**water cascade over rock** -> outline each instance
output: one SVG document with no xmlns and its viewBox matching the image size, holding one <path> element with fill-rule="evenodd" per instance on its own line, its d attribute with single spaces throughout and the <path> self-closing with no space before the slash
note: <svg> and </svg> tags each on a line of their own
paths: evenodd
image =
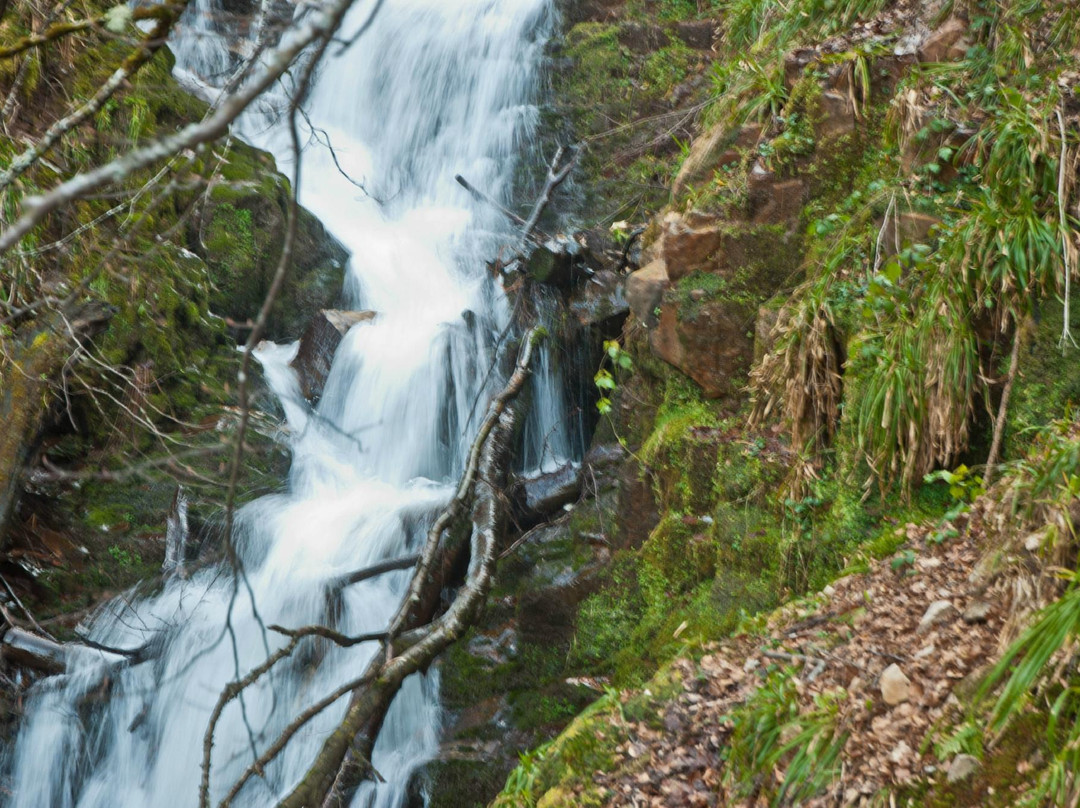
<svg viewBox="0 0 1080 808">
<path fill-rule="evenodd" d="M 346 331 L 315 410 L 306 401 L 290 366 L 296 346 L 267 346 L 260 354 L 267 378 L 285 406 L 294 459 L 285 491 L 250 503 L 239 512 L 233 538 L 244 577 L 220 565 L 168 580 L 157 595 L 137 601 L 122 597 L 99 612 L 90 626 L 91 639 L 108 647 L 135 649 L 152 640 L 162 645 L 152 661 L 123 666 L 90 659 L 37 686 L 8 764 L 14 793 L 4 801 L 14 808 L 182 808 L 197 804 L 204 731 L 223 686 L 257 665 L 286 640 L 263 627 L 324 623 L 350 635 L 384 630 L 409 580 L 405 569 L 346 588 L 331 615 L 326 596 L 327 583 L 350 571 L 416 551 L 437 508 L 448 500 L 489 394 L 502 382 L 492 368 L 497 338 L 508 322 L 510 309 L 484 263 L 515 236 L 499 212 L 475 201 L 453 178 L 462 173 L 497 199 L 507 201 L 520 153 L 538 124 L 534 101 L 541 50 L 553 18 L 549 0 L 392 0 L 383 4 L 367 32 L 351 47 L 331 46 L 305 106 L 316 131 L 303 154 L 300 199 L 350 251 L 345 307 L 379 313 Z M 217 805 L 236 778 L 301 710 L 357 675 L 377 646 L 369 643 L 351 648 L 319 646 L 284 663 L 227 707 L 214 739 L 210 803 Z M 409 678 L 386 718 L 372 761 L 385 783 L 365 783 L 351 801 L 353 806 L 401 806 L 414 768 L 435 754 L 440 730 L 437 673 Z M 294 738 L 283 755 L 243 790 L 233 806 L 271 806 L 296 783 L 345 708 L 344 698 Z M 214 28 L 215 3 L 200 1 L 187 21 L 176 48 L 178 68 L 212 88 L 225 79 L 239 48 Z M 562 397 L 545 358 L 536 375 L 525 462 L 555 468 L 571 459 Z M 242 122 L 242 136 L 273 152 L 285 171 L 291 158 L 272 97 Z M 349 13 L 338 42 L 349 41 L 377 4 L 362 1 Z"/>
</svg>

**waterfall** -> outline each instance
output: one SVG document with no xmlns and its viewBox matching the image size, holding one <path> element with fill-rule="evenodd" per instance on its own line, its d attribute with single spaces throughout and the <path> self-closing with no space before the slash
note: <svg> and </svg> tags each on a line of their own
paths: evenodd
<svg viewBox="0 0 1080 808">
<path fill-rule="evenodd" d="M 95 615 L 91 637 L 106 646 L 133 648 L 156 636 L 163 646 L 152 662 L 111 668 L 91 663 L 34 687 L 10 762 L 12 808 L 181 808 L 196 805 L 205 730 L 213 707 L 225 684 L 262 662 L 284 639 L 261 626 L 327 623 L 347 635 L 383 630 L 400 601 L 410 572 L 394 572 L 347 588 L 335 614 L 328 614 L 324 585 L 338 575 L 416 550 L 437 510 L 448 500 L 486 401 L 501 380 L 488 378 L 498 336 L 510 318 L 506 299 L 484 265 L 514 234 L 498 212 L 477 204 L 453 179 L 458 172 L 496 198 L 508 201 L 520 154 L 537 128 L 537 76 L 544 40 L 553 21 L 550 0 L 387 0 L 366 34 L 350 47 L 332 46 L 316 74 L 306 109 L 316 131 L 303 127 L 301 200 L 352 253 L 345 286 L 350 307 L 377 311 L 376 319 L 353 328 L 342 343 L 317 410 L 303 402 L 288 363 L 296 346 L 270 346 L 261 352 L 266 378 L 284 403 L 294 457 L 285 491 L 253 501 L 238 512 L 234 540 L 247 577 L 241 584 L 221 565 L 168 581 L 158 595 L 139 600 L 119 598 Z M 211 786 L 212 805 L 297 713 L 358 674 L 376 646 L 367 644 L 348 649 L 310 645 L 226 708 L 214 739 Z M 363 785 L 351 804 L 365 808 L 402 806 L 413 771 L 436 752 L 440 727 L 437 673 L 410 677 L 393 703 L 374 751 L 373 764 L 387 782 Z M 292 739 L 285 753 L 244 789 L 235 806 L 270 806 L 294 785 L 344 711 L 345 698 Z M 529 447 L 527 456 L 546 464 L 571 450 L 556 380 L 551 372 L 537 374 L 530 433 L 545 444 Z M 229 61 L 211 20 L 188 19 L 175 49 L 182 69 L 212 88 Z M 288 142 L 268 103 L 242 120 L 239 132 L 289 166 Z M 346 42 L 370 14 L 371 0 L 359 0 L 338 37 Z M 214 0 L 198 0 L 192 13 L 220 7 Z"/>
</svg>

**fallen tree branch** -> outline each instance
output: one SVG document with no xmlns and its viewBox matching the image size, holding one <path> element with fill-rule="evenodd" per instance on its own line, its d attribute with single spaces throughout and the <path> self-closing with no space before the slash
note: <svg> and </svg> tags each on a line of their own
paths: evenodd
<svg viewBox="0 0 1080 808">
<path fill-rule="evenodd" d="M 348 586 L 388 572 L 407 569 L 415 566 L 421 556 L 417 554 L 411 555 L 381 562 L 342 576 L 330 584 L 328 588 L 331 592 L 336 592 Z"/>
<path fill-rule="evenodd" d="M 530 238 L 537 225 L 542 214 L 551 200 L 551 194 L 569 175 L 576 164 L 580 150 L 577 146 L 571 147 L 572 155 L 564 165 L 562 162 L 565 150 L 561 145 L 557 150 L 549 167 L 545 184 L 528 219 L 522 225 L 521 244 L 520 251 L 523 252 L 525 244 Z"/>
<path fill-rule="evenodd" d="M 291 641 L 273 653 L 261 664 L 250 671 L 243 677 L 228 684 L 221 693 L 213 710 L 204 736 L 202 770 L 199 801 L 200 808 L 209 808 L 210 772 L 214 733 L 221 715 L 227 705 L 284 659 L 291 656 L 302 640 L 308 637 L 323 637 L 342 647 L 349 647 L 362 643 L 386 638 L 386 632 L 359 635 L 350 637 L 323 626 L 313 625 L 294 630 L 271 624 L 268 629 L 289 637 Z M 257 757 L 252 772 L 261 774 L 265 763 L 260 764 Z"/>
<path fill-rule="evenodd" d="M 993 480 L 1000 454 L 1008 406 L 1018 367 L 1018 361 L 1026 324 L 1017 321 L 1010 359 L 1010 363 L 994 426 L 992 443 L 986 464 L 983 484 L 988 489 Z"/>
</svg>

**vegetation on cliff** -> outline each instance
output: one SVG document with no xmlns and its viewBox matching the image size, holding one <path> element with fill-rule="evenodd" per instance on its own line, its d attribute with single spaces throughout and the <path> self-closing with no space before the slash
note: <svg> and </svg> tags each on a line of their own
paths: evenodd
<svg viewBox="0 0 1080 808">
<path fill-rule="evenodd" d="M 1077 527 L 1076 346 L 1071 332 L 1077 275 L 1080 28 L 1073 3 L 722 2 L 704 4 L 611 4 L 571 30 L 565 42 L 595 45 L 576 54 L 580 88 L 594 69 L 617 83 L 603 92 L 604 104 L 618 103 L 617 82 L 643 60 L 616 44 L 629 27 L 674 31 L 678 21 L 709 20 L 715 32 L 709 49 L 676 80 L 696 89 L 693 138 L 671 129 L 660 181 L 673 192 L 652 208 L 641 267 L 626 280 L 632 313 L 622 340 L 635 369 L 619 376 L 610 416 L 596 440 L 621 442 L 648 488 L 656 519 L 647 536 L 623 545 L 624 520 L 602 585 L 577 610 L 571 668 L 627 690 L 611 690 L 553 743 L 524 754 L 496 805 L 718 804 L 816 804 L 1066 804 L 1075 797 L 1072 614 Z M 579 91 L 586 137 L 600 153 L 601 193 L 639 204 L 634 174 L 616 146 L 655 125 L 651 111 L 615 119 L 610 133 L 591 122 L 601 102 Z M 686 715 L 717 682 L 746 680 L 747 688 L 688 729 Z M 919 705 L 884 702 L 879 681 L 891 661 L 916 684 Z M 954 676 L 934 654 L 978 636 L 980 644 Z M 639 489 L 624 483 L 619 508 L 641 514 Z M 856 602 L 874 583 L 878 617 L 867 619 Z M 855 642 L 879 654 L 839 671 Z M 939 625 L 932 635 L 918 625 L 937 601 Z M 954 571 L 954 583 L 935 583 L 940 563 Z M 994 604 L 991 618 L 966 609 L 984 600 Z M 586 214 L 607 223 L 610 206 L 588 208 Z M 910 731 L 887 733 L 882 727 L 911 719 Z M 706 760 L 676 766 L 695 747 Z M 758 265 L 742 239 L 759 244 Z M 841 609 L 837 592 L 859 595 Z"/>
</svg>

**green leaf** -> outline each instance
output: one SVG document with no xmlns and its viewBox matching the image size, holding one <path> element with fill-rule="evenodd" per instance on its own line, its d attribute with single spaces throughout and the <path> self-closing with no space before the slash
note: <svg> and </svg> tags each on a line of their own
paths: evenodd
<svg viewBox="0 0 1080 808">
<path fill-rule="evenodd" d="M 615 390 L 617 385 L 613 377 L 607 370 L 602 369 L 594 375 L 594 382 L 597 387 L 603 390 Z"/>
</svg>

